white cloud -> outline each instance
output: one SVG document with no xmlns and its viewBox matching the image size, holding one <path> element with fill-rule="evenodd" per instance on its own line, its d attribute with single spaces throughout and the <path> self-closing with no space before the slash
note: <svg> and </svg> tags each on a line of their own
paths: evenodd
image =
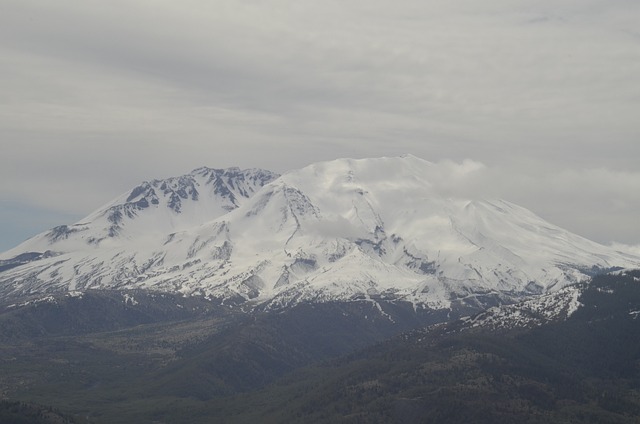
<svg viewBox="0 0 640 424">
<path fill-rule="evenodd" d="M 615 249 L 622 252 L 637 256 L 640 256 L 640 245 L 629 245 L 621 243 L 611 243 L 610 246 Z"/>
</svg>

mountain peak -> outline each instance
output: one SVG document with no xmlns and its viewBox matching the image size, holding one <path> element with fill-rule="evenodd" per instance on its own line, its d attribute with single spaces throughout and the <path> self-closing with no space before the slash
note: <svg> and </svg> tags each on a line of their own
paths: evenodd
<svg viewBox="0 0 640 424">
<path fill-rule="evenodd" d="M 69 225 L 62 225 L 35 237 L 1 256 L 6 257 L 17 250 L 41 251 L 50 250 L 71 251 L 99 245 L 110 239 L 123 239 L 124 244 L 131 239 L 152 234 L 167 234 L 212 220 L 235 209 L 264 185 L 277 178 L 278 174 L 266 170 L 256 169 L 243 170 L 237 167 L 222 169 L 200 167 L 187 174 L 175 177 L 145 181 L 92 213 L 77 223 Z"/>
</svg>

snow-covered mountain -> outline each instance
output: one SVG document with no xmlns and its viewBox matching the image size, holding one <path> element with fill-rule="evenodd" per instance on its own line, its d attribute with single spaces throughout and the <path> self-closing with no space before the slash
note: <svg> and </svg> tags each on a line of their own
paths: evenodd
<svg viewBox="0 0 640 424">
<path fill-rule="evenodd" d="M 79 222 L 72 225 L 61 225 L 30 239 L 0 256 L 0 260 L 26 252 L 44 252 L 51 249 L 57 253 L 126 244 L 140 238 L 164 238 L 169 233 L 190 228 L 195 225 L 215 219 L 238 207 L 266 184 L 277 178 L 278 174 L 258 169 L 242 170 L 235 168 L 221 170 L 201 167 L 186 175 L 160 180 L 146 181 L 100 208 Z"/>
<path fill-rule="evenodd" d="M 436 165 L 412 156 L 357 160 L 343 159 L 315 164 L 280 176 L 266 171 L 214 170 L 202 168 L 182 177 L 143 184 L 74 225 L 59 227 L 37 236 L 0 256 L 0 294 L 5 297 L 58 291 L 106 288 L 146 289 L 220 298 L 226 302 L 260 304 L 274 309 L 305 301 L 397 299 L 436 309 L 463 306 L 483 308 L 498 303 L 517 301 L 528 295 L 545 293 L 585 279 L 594 270 L 618 267 L 640 267 L 640 259 L 579 237 L 549 223 L 525 209 L 502 200 L 483 201 L 444 197 L 438 187 L 443 178 Z"/>
</svg>

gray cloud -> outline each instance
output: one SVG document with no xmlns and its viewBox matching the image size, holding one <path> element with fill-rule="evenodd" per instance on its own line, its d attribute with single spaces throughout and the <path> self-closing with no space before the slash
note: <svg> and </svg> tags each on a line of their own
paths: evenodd
<svg viewBox="0 0 640 424">
<path fill-rule="evenodd" d="M 184 173 L 200 165 L 262 167 L 282 171 L 337 157 L 368 157 L 412 153 L 431 161 L 471 159 L 484 165 L 484 185 L 469 192 L 499 196 L 520 203 L 558 224 L 599 241 L 640 242 L 640 229 L 634 221 L 638 208 L 636 161 L 640 155 L 638 115 L 640 108 L 640 4 L 630 0 L 508 1 L 504 0 L 443 2 L 409 0 L 356 2 L 267 0 L 262 2 L 214 1 L 60 1 L 6 0 L 0 10 L 0 131 L 2 143 L 0 197 L 22 205 L 80 217 L 142 180 Z M 44 228 L 34 224 L 33 234 Z"/>
</svg>

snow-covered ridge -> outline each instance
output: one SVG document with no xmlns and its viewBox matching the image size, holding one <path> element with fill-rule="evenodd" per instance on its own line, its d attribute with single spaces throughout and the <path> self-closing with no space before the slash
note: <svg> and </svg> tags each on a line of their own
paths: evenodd
<svg viewBox="0 0 640 424">
<path fill-rule="evenodd" d="M 548 294 L 534 297 L 529 300 L 516 304 L 490 308 L 486 311 L 472 317 L 461 318 L 462 330 L 478 328 L 493 330 L 503 330 L 519 328 L 530 328 L 540 326 L 550 322 L 565 319 L 571 316 L 581 305 L 579 298 L 584 287 L 573 285 Z"/>
<path fill-rule="evenodd" d="M 467 316 L 450 323 L 438 324 L 431 327 L 425 331 L 438 330 L 445 333 L 455 333 L 480 329 L 492 331 L 501 330 L 526 329 L 542 326 L 549 323 L 567 320 L 577 311 L 583 307 L 586 311 L 581 318 L 595 321 L 627 316 L 634 320 L 640 315 L 637 284 L 640 280 L 637 276 L 640 270 L 623 269 L 596 276 L 584 283 L 568 286 L 554 292 L 532 297 L 525 301 L 515 304 L 493 307 L 472 316 Z"/>
<path fill-rule="evenodd" d="M 76 224 L 44 233 L 1 256 L 5 261 L 30 251 L 37 260 L 8 263 L 0 274 L 0 294 L 11 295 L 106 288 L 144 289 L 223 298 L 225 302 L 263 304 L 278 309 L 298 302 L 386 298 L 434 308 L 465 307 L 483 308 L 492 304 L 514 302 L 529 296 L 556 291 L 570 284 L 585 280 L 593 270 L 640 266 L 640 258 L 621 253 L 568 232 L 545 221 L 525 209 L 503 200 L 473 200 L 449 197 L 447 188 L 457 177 L 444 167 L 410 156 L 392 158 L 346 159 L 317 163 L 278 177 L 269 171 L 201 168 L 183 177 L 145 182 Z"/>
<path fill-rule="evenodd" d="M 158 236 L 163 238 L 168 234 L 191 227 L 217 218 L 238 207 L 264 185 L 277 178 L 279 175 L 265 170 L 256 169 L 240 170 L 239 168 L 217 169 L 202 167 L 182 176 L 146 181 L 108 203 L 75 224 L 58 226 L 29 240 L 15 248 L 0 255 L 0 259 L 9 259 L 16 256 L 16 253 L 53 251 L 58 252 L 76 251 L 94 247 L 120 245 L 127 244 L 133 239 Z"/>
</svg>

